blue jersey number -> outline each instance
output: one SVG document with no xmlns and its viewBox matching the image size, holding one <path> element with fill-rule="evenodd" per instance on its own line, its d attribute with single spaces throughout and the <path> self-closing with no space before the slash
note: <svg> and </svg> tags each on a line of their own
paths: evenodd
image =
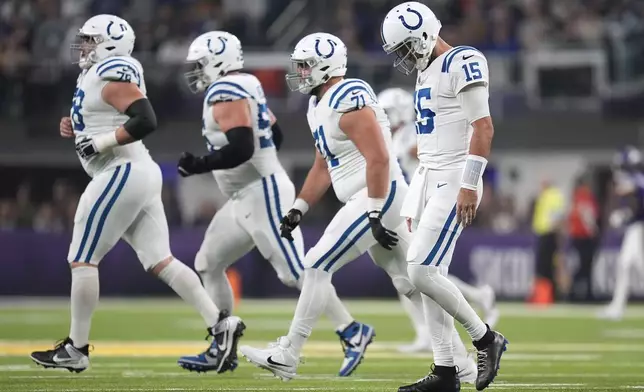
<svg viewBox="0 0 644 392">
<path fill-rule="evenodd" d="M 467 83 L 468 82 L 472 82 L 470 81 L 482 79 L 482 74 L 478 62 L 471 62 L 473 63 L 464 64 L 462 67 L 465 73 Z"/>
<path fill-rule="evenodd" d="M 269 134 L 266 136 L 260 136 L 259 140 L 260 142 L 260 148 L 275 147 L 272 138 L 272 134 L 270 120 L 270 115 L 266 104 L 258 104 L 258 128 L 261 132 Z"/>
<path fill-rule="evenodd" d="M 429 108 L 422 108 L 422 99 L 431 100 L 431 88 L 422 88 L 424 89 L 417 90 L 415 96 L 415 108 L 417 120 L 416 123 L 416 134 L 431 134 L 434 130 L 434 118 L 436 114 Z"/>
<path fill-rule="evenodd" d="M 81 113 L 83 102 L 85 95 L 84 91 L 78 88 L 75 91 L 71 111 L 71 118 L 73 125 L 73 130 L 78 131 L 83 131 L 85 127 L 83 116 Z"/>
<path fill-rule="evenodd" d="M 331 152 L 327 144 L 326 138 L 324 132 L 323 126 L 320 126 L 317 130 L 313 132 L 313 134 L 315 141 L 315 145 L 320 153 L 327 161 L 331 168 L 335 167 L 339 165 L 339 160 Z"/>
</svg>

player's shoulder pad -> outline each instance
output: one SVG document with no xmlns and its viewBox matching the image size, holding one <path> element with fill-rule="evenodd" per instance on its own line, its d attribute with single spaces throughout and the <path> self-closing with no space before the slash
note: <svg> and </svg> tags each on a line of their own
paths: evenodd
<svg viewBox="0 0 644 392">
<path fill-rule="evenodd" d="M 441 73 L 448 73 L 451 71 L 459 70 L 462 66 L 463 63 L 468 63 L 473 60 L 487 64 L 487 60 L 482 52 L 475 48 L 470 46 L 458 46 L 454 48 L 444 57 L 441 68 Z"/>
<path fill-rule="evenodd" d="M 338 85 L 329 98 L 328 104 L 331 109 L 340 113 L 344 113 L 361 109 L 366 106 L 377 104 L 377 100 L 376 95 L 370 85 L 361 79 L 343 79 Z"/>
<path fill-rule="evenodd" d="M 255 76 L 250 74 L 238 73 L 239 74 L 226 75 L 211 84 L 207 90 L 206 89 L 205 99 L 208 104 L 213 104 L 219 102 L 225 102 L 243 99 L 254 98 L 258 91 L 261 91 L 261 85 L 259 81 Z"/>
<path fill-rule="evenodd" d="M 128 56 L 109 57 L 96 65 L 95 70 L 96 73 L 101 80 L 135 83 L 140 87 L 143 79 L 143 69 L 138 60 Z"/>
</svg>

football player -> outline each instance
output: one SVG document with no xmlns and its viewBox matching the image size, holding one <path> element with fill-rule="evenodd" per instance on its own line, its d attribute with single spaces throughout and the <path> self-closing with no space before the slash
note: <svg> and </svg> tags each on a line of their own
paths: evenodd
<svg viewBox="0 0 644 392">
<path fill-rule="evenodd" d="M 242 72 L 243 64 L 242 46 L 238 38 L 228 32 L 214 31 L 198 36 L 190 46 L 187 61 L 192 69 L 186 75 L 191 89 L 196 92 L 205 92 L 203 107 L 203 133 L 210 153 L 201 157 L 185 152 L 178 162 L 178 171 L 183 176 L 212 172 L 219 187 L 229 199 L 213 219 L 206 232 L 204 240 L 195 260 L 195 267 L 201 276 L 206 289 L 219 308 L 230 313 L 233 309 L 233 294 L 225 273 L 226 269 L 255 246 L 271 264 L 284 285 L 302 288 L 304 244 L 300 228 L 291 231 L 291 241 L 281 237 L 279 229 L 283 213 L 291 207 L 295 199 L 295 188 L 278 159 L 277 152 L 283 140 L 282 131 L 268 107 L 262 86 L 255 76 Z M 336 294 L 334 288 L 330 286 L 325 311 L 341 338 L 349 331 L 366 326 L 355 322 Z M 203 358 L 184 357 L 179 362 L 187 364 L 198 362 Z M 350 374 L 349 368 L 340 372 L 341 377 Z"/>
<path fill-rule="evenodd" d="M 387 115 L 390 124 L 394 149 L 407 183 L 411 175 L 415 172 L 418 165 L 415 123 L 414 99 L 411 93 L 401 88 L 388 88 L 379 93 L 378 98 L 379 103 Z M 469 302 L 475 304 L 483 313 L 487 323 L 492 329 L 498 320 L 499 314 L 496 304 L 494 291 L 488 284 L 477 287 L 468 284 L 450 274 L 448 278 L 458 287 Z M 418 313 L 409 299 L 405 296 L 399 295 L 402 305 L 412 321 L 416 334 L 416 339 L 412 344 L 400 346 L 398 351 L 405 352 L 412 352 L 431 351 L 431 339 L 423 313 Z"/>
<path fill-rule="evenodd" d="M 414 284 L 424 295 L 425 312 L 432 338 L 435 365 L 430 374 L 413 384 L 401 387 L 398 391 L 455 392 L 460 390 L 452 347 L 447 335 L 452 330 L 455 318 L 462 324 L 470 336 L 477 350 L 478 363 L 477 390 L 483 390 L 495 379 L 507 342 L 504 336 L 491 330 L 481 319 L 466 300 L 460 290 L 446 277 L 456 241 L 463 228 L 472 223 L 482 194 L 482 178 L 491 146 L 493 127 L 488 104 L 488 64 L 482 53 L 471 47 L 452 47 L 439 37 L 441 24 L 429 7 L 417 2 L 406 2 L 393 8 L 384 19 L 381 32 L 384 52 L 398 56 L 393 65 L 407 74 L 417 71 L 416 88 L 414 96 L 419 165 L 413 177 L 401 214 L 406 217 L 414 233 L 407 256 L 409 263 L 409 274 Z"/>
<path fill-rule="evenodd" d="M 644 165 L 640 151 L 634 147 L 627 146 L 615 155 L 615 170 L 613 176 L 616 194 L 619 200 L 620 207 L 613 211 L 609 220 L 611 225 L 615 228 L 625 227 L 620 252 L 617 260 L 615 285 L 612 302 L 597 315 L 601 318 L 612 320 L 621 320 L 628 300 L 631 271 L 633 267 L 644 268 Z"/>
<path fill-rule="evenodd" d="M 157 125 L 155 113 L 146 96 L 146 88 L 141 64 L 131 56 L 135 41 L 134 31 L 126 21 L 113 15 L 100 15 L 90 18 L 81 28 L 78 35 L 80 42 L 71 48 L 79 51 L 78 63 L 81 69 L 77 82 L 69 117 L 62 118 L 59 131 L 64 138 L 75 138 L 76 151 L 85 170 L 92 178 L 79 200 L 68 258 L 71 269 L 71 326 L 69 336 L 51 350 L 33 352 L 30 357 L 41 366 L 81 372 L 89 366 L 89 335 L 92 316 L 99 300 L 99 284 L 98 265 L 107 252 L 122 238 L 135 250 L 144 268 L 167 284 L 182 298 L 200 313 L 213 340 L 206 351 L 200 355 L 204 360 L 201 369 L 223 372 L 237 367 L 236 345 L 245 327 L 239 317 L 228 317 L 225 312 L 220 312 L 211 300 L 195 272 L 174 257 L 170 251 L 168 227 L 161 199 L 162 177 L 160 168 L 152 159 L 141 140 L 154 131 Z"/>
</svg>

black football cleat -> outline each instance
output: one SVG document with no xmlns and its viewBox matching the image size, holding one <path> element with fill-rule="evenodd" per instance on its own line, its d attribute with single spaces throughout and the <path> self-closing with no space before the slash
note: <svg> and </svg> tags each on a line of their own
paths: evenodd
<svg viewBox="0 0 644 392">
<path fill-rule="evenodd" d="M 46 368 L 63 368 L 73 372 L 80 373 L 89 367 L 89 345 L 79 348 L 74 347 L 73 341 L 68 337 L 61 341 L 51 350 L 32 352 L 30 356 L 35 363 Z"/>
<path fill-rule="evenodd" d="M 488 387 L 494 380 L 497 375 L 500 365 L 502 354 L 506 351 L 508 342 L 502 334 L 494 331 L 488 331 L 494 336 L 487 344 L 482 347 L 478 343 L 477 362 L 478 373 L 476 381 L 476 390 L 481 391 Z"/>
<path fill-rule="evenodd" d="M 448 369 L 448 371 L 439 371 L 436 367 L 432 367 L 432 372 L 425 377 L 417 381 L 416 383 L 399 387 L 398 392 L 460 392 L 460 381 L 457 375 L 455 368 L 442 368 L 444 369 Z"/>
</svg>

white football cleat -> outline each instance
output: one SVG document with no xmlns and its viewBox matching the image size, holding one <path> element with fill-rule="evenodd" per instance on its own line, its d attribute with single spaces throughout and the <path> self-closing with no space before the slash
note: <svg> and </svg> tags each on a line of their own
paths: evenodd
<svg viewBox="0 0 644 392">
<path fill-rule="evenodd" d="M 614 321 L 618 321 L 622 320 L 624 311 L 620 308 L 612 305 L 608 305 L 596 314 L 599 319 Z"/>
<path fill-rule="evenodd" d="M 432 346 L 431 339 L 427 338 L 425 339 L 418 337 L 410 344 L 398 346 L 397 350 L 402 353 L 415 353 L 432 352 Z"/>
<path fill-rule="evenodd" d="M 500 313 L 496 305 L 496 297 L 494 291 L 492 287 L 488 285 L 485 285 L 480 288 L 482 292 L 482 296 L 481 301 L 482 311 L 484 315 L 486 324 L 493 330 L 496 325 L 500 317 Z"/>
<path fill-rule="evenodd" d="M 478 373 L 476 362 L 474 359 L 474 357 L 468 354 L 467 356 L 463 357 L 459 357 L 455 358 L 455 364 L 457 368 L 457 376 L 462 383 L 475 384 Z"/>
<path fill-rule="evenodd" d="M 240 353 L 250 362 L 261 368 L 270 371 L 277 377 L 284 381 L 288 381 L 295 377 L 298 363 L 299 365 L 299 356 L 293 348 L 290 341 L 287 337 L 283 336 L 278 339 L 277 344 L 270 344 L 268 348 L 264 349 L 259 349 L 248 346 L 240 346 Z"/>
</svg>

